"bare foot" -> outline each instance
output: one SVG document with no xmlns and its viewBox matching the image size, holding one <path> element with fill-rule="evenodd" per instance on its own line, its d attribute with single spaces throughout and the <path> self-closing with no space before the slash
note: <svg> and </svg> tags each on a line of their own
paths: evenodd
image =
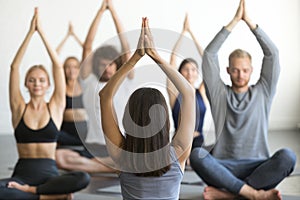
<svg viewBox="0 0 300 200">
<path fill-rule="evenodd" d="M 73 198 L 73 194 L 64 194 L 62 195 L 40 195 L 40 196 L 39 200 L 72 200 Z"/>
<path fill-rule="evenodd" d="M 24 192 L 29 192 L 29 190 L 30 186 L 26 184 L 24 185 L 22 185 L 14 181 L 12 181 L 8 183 L 7 186 L 9 188 L 14 188 L 20 190 Z"/>
<path fill-rule="evenodd" d="M 231 193 L 225 191 L 209 186 L 208 186 L 204 188 L 203 196 L 205 200 L 233 200 L 236 196 Z"/>
<path fill-rule="evenodd" d="M 256 193 L 255 198 L 257 200 L 281 200 L 282 198 L 279 191 L 275 189 L 270 189 L 272 190 L 266 190 L 268 191 L 262 190 L 260 190 Z"/>
<path fill-rule="evenodd" d="M 73 200 L 74 196 L 72 193 L 67 195 L 67 200 Z"/>
</svg>

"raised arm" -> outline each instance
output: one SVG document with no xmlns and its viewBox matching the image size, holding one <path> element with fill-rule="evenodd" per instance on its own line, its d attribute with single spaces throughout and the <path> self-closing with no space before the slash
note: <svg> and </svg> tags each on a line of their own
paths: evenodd
<svg viewBox="0 0 300 200">
<path fill-rule="evenodd" d="M 62 49 L 65 44 L 67 40 L 70 36 L 73 36 L 76 42 L 82 47 L 83 47 L 83 44 L 79 38 L 75 33 L 73 29 L 73 25 L 71 23 L 70 21 L 68 31 L 64 38 L 63 39 L 59 44 L 57 48 L 56 49 L 57 54 L 60 54 Z"/>
<path fill-rule="evenodd" d="M 117 33 L 118 34 L 121 45 L 122 51 L 121 49 L 122 57 L 122 61 L 125 62 L 129 59 L 130 55 L 130 49 L 129 44 L 124 34 L 124 28 L 120 20 L 114 7 L 112 3 L 112 0 L 107 0 L 108 6 L 108 8 L 112 16 L 112 18 L 114 22 Z"/>
<path fill-rule="evenodd" d="M 22 114 L 25 107 L 25 101 L 21 93 L 20 88 L 20 74 L 19 70 L 21 62 L 23 58 L 29 43 L 33 35 L 37 28 L 37 12 L 35 12 L 33 18 L 32 17 L 30 28 L 24 40 L 19 48 L 13 61 L 11 65 L 10 74 L 9 87 L 9 91 L 10 107 L 12 115 L 12 123 L 14 128 L 15 128 L 20 119 Z"/>
<path fill-rule="evenodd" d="M 83 47 L 83 42 L 82 42 L 74 31 L 74 29 L 72 24 L 70 21 L 69 25 L 69 29 L 70 35 L 74 37 L 75 41 L 79 44 L 77 45 L 80 45 L 80 47 Z"/>
<path fill-rule="evenodd" d="M 168 63 L 161 58 L 155 49 L 151 33 L 148 25 L 148 21 L 146 18 L 145 25 L 146 25 L 145 30 L 145 46 L 146 52 L 160 67 L 172 82 L 180 93 L 182 94 L 181 115 L 181 121 L 178 128 L 176 133 L 172 141 L 172 143 L 176 151 L 177 156 L 181 164 L 182 168 L 184 168 L 184 164 L 189 155 L 192 142 L 195 123 L 195 94 L 193 88 L 183 76 Z"/>
<path fill-rule="evenodd" d="M 276 90 L 277 83 L 279 78 L 280 71 L 279 52 L 276 46 L 262 29 L 255 23 L 253 23 L 248 14 L 246 7 L 245 0 L 243 4 L 244 8 L 243 19 L 255 36 L 261 47 L 263 52 L 264 56 L 262 64 L 261 74 L 260 78 L 258 82 L 260 84 L 264 87 L 266 93 L 271 99 L 274 95 Z"/>
<path fill-rule="evenodd" d="M 244 0 L 240 0 L 240 2 L 237 10 L 235 15 L 231 21 L 225 26 L 226 29 L 231 32 L 233 29 L 238 23 L 242 18 L 243 17 L 244 9 Z"/>
<path fill-rule="evenodd" d="M 82 60 L 86 59 L 88 55 L 92 52 L 92 45 L 94 41 L 97 31 L 99 25 L 104 12 L 107 8 L 107 0 L 103 0 L 102 4 L 95 17 L 91 25 L 87 35 L 85 41 L 83 45 L 83 53 Z"/>
<path fill-rule="evenodd" d="M 176 61 L 177 53 L 181 43 L 184 36 L 184 35 L 187 31 L 186 23 L 187 15 L 186 16 L 183 28 L 180 35 L 173 48 L 171 53 L 170 60 L 170 65 L 175 69 L 177 69 L 177 65 Z M 167 90 L 169 98 L 170 107 L 173 108 L 174 105 L 179 92 L 178 91 L 172 82 L 168 77 L 167 79 Z"/>
<path fill-rule="evenodd" d="M 63 67 L 56 53 L 51 47 L 46 37 L 39 21 L 38 16 L 37 18 L 37 30 L 41 38 L 50 58 L 52 62 L 52 67 L 54 83 L 54 91 L 50 100 L 49 105 L 51 112 L 51 114 L 58 128 L 59 127 L 60 127 L 62 120 L 62 116 L 65 106 L 65 98 L 66 86 Z"/>
<path fill-rule="evenodd" d="M 193 41 L 195 45 L 200 56 L 202 57 L 204 52 L 203 53 L 203 49 L 199 42 L 193 33 L 190 27 L 188 15 L 187 13 L 186 16 L 184 24 L 185 30 L 190 34 Z"/>
<path fill-rule="evenodd" d="M 110 155 L 114 160 L 119 158 L 119 153 L 115 151 L 116 147 L 121 149 L 124 139 L 124 137 L 120 131 L 117 122 L 114 108 L 113 103 L 113 98 L 119 87 L 129 72 L 135 65 L 140 59 L 145 54 L 143 45 L 144 41 L 143 37 L 144 33 L 144 19 L 143 21 L 141 33 L 137 49 L 130 59 L 122 65 L 122 66 L 115 74 L 107 83 L 103 89 L 99 93 L 100 98 L 101 118 L 102 126 L 106 141 L 106 142 Z"/>
<path fill-rule="evenodd" d="M 126 37 L 125 37 L 124 33 L 125 31 L 123 26 L 112 3 L 112 0 L 107 0 L 108 8 L 112 16 L 119 39 L 121 44 L 121 55 L 122 63 L 127 62 L 127 61 L 130 57 L 130 47 Z M 134 70 L 132 70 L 128 75 L 129 80 L 134 78 Z"/>
</svg>

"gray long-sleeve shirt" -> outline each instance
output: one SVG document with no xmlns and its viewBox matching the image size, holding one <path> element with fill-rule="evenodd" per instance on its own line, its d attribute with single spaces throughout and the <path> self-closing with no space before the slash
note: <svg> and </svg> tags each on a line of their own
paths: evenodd
<svg viewBox="0 0 300 200">
<path fill-rule="evenodd" d="M 260 45 L 264 54 L 260 78 L 256 84 L 249 87 L 248 92 L 236 94 L 230 86 L 224 84 L 220 76 L 220 71 L 218 57 L 218 51 L 230 33 L 224 26 L 207 47 L 204 53 L 202 66 L 204 81 L 206 86 L 208 98 L 210 102 L 212 114 L 214 121 L 217 138 L 216 144 L 213 151 L 213 155 L 217 158 L 224 159 L 242 159 L 265 158 L 269 157 L 268 143 L 267 139 L 268 127 L 268 121 L 270 109 L 273 97 L 275 93 L 280 70 L 278 51 L 276 47 L 266 34 L 258 27 L 252 31 Z"/>
</svg>

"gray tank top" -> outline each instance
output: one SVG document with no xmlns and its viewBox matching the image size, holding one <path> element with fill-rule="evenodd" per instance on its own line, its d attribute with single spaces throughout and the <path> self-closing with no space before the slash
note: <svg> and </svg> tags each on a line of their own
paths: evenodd
<svg viewBox="0 0 300 200">
<path fill-rule="evenodd" d="M 155 199 L 164 200 L 178 200 L 179 198 L 180 184 L 183 177 L 183 173 L 180 167 L 180 165 L 177 159 L 171 164 L 170 170 L 168 171 L 160 177 L 141 177 L 131 173 L 121 172 L 119 177 L 120 177 L 121 188 L 122 194 L 124 200 L 138 199 L 149 200 L 157 200 Z M 171 156 L 176 159 L 176 154 L 173 147 L 171 147 Z"/>
</svg>

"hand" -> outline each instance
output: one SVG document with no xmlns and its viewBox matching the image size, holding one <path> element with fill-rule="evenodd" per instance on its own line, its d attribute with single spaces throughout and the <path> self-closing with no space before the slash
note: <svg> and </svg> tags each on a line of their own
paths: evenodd
<svg viewBox="0 0 300 200">
<path fill-rule="evenodd" d="M 239 21 L 241 20 L 244 15 L 244 0 L 240 0 L 239 6 L 234 17 L 234 20 Z"/>
<path fill-rule="evenodd" d="M 40 34 L 42 30 L 39 18 L 39 13 L 37 7 L 35 11 L 36 15 L 36 29 Z"/>
<path fill-rule="evenodd" d="M 189 23 L 188 14 L 186 14 L 184 22 L 183 31 L 184 32 L 190 32 L 190 27 Z"/>
<path fill-rule="evenodd" d="M 100 8 L 100 11 L 104 11 L 103 12 L 110 7 L 108 5 L 108 0 L 103 0 L 102 4 Z"/>
<path fill-rule="evenodd" d="M 143 57 L 145 54 L 145 49 L 144 45 L 145 39 L 144 41 L 145 35 L 145 19 L 147 19 L 143 17 L 142 20 L 142 25 L 140 37 L 138 43 L 136 52 L 139 56 Z"/>
<path fill-rule="evenodd" d="M 152 35 L 149 28 L 148 20 L 149 19 L 145 18 L 145 35 L 144 33 L 145 37 L 144 39 L 145 41 L 144 43 L 146 54 L 149 55 L 152 59 L 157 53 L 154 47 L 155 46 L 154 44 Z"/>
<path fill-rule="evenodd" d="M 36 31 L 37 29 L 37 20 L 38 12 L 38 8 L 36 7 L 34 11 L 34 15 L 31 21 L 30 29 L 30 33 L 31 31 L 32 33 Z"/>
<path fill-rule="evenodd" d="M 68 35 L 74 35 L 73 26 L 71 22 L 69 22 L 69 27 L 67 36 Z"/>
<path fill-rule="evenodd" d="M 248 15 L 248 12 L 247 12 L 245 0 L 243 0 L 243 6 L 242 4 L 243 8 L 243 11 L 242 20 L 244 20 L 250 29 L 254 30 L 257 26 L 256 24 L 252 22 Z"/>
<path fill-rule="evenodd" d="M 107 9 L 111 10 L 112 9 L 114 8 L 112 2 L 112 0 L 105 0 L 107 4 Z"/>
</svg>

